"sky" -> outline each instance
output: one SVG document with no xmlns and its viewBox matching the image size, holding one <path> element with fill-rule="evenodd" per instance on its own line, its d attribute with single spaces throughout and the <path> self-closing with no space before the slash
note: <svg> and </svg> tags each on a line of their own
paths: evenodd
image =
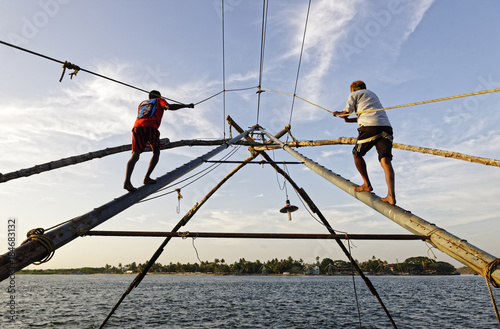
<svg viewBox="0 0 500 329">
<path fill-rule="evenodd" d="M 188 139 L 221 139 L 231 134 L 224 118 L 228 114 L 243 128 L 258 124 L 274 135 L 290 122 L 293 136 L 299 140 L 318 140 L 357 136 L 356 124 L 346 123 L 323 110 L 335 111 L 344 109 L 352 80 L 363 80 L 379 97 L 383 105 L 388 107 L 500 87 L 500 24 L 500 2 L 495 0 L 473 1 L 414 1 L 312 0 L 303 49 L 302 45 L 309 1 L 270 0 L 268 5 L 263 62 L 261 71 L 262 1 L 225 0 L 223 16 L 220 0 L 120 1 L 41 0 L 0 2 L 0 39 L 55 59 L 71 62 L 89 70 L 146 90 L 159 89 L 164 97 L 183 103 L 198 103 L 194 108 L 165 113 L 159 133 L 173 141 Z M 131 131 L 139 104 L 148 94 L 81 71 L 71 79 L 67 74 L 60 83 L 62 65 L 0 44 L 0 124 L 4 135 L 0 142 L 0 173 L 6 173 L 75 155 L 131 143 Z M 500 253 L 498 206 L 500 168 L 394 149 L 397 205 L 498 257 Z M 88 212 L 126 193 L 122 188 L 129 151 L 0 184 L 0 245 L 7 251 L 7 221 L 15 217 L 18 244 L 28 230 L 39 227 L 48 228 Z M 294 190 L 269 166 L 251 165 L 245 166 L 206 203 L 182 230 L 193 232 L 327 233 L 326 229 L 310 216 Z M 387 111 L 398 143 L 453 151 L 500 160 L 499 92 Z M 204 239 L 172 239 L 158 261 L 163 264 L 207 261 L 270 260 L 290 257 L 312 263 L 318 258 L 346 259 L 335 241 Z M 406 230 L 301 165 L 289 164 L 285 169 L 299 186 L 303 187 L 336 231 L 361 234 L 407 234 Z M 224 163 L 204 177 L 169 188 L 169 192 L 182 186 L 180 202 L 175 192 L 131 207 L 96 228 L 100 230 L 171 231 L 184 214 L 236 165 Z M 30 268 L 69 268 L 147 262 L 164 239 L 158 238 L 82 237 L 57 250 L 51 262 Z M 463 265 L 422 241 L 355 241 L 351 243 L 353 257 L 361 262 L 374 257 L 399 263 L 412 256 L 425 256 L 457 266 Z M 334 145 L 298 149 L 299 152 L 354 183 L 362 183 L 351 156 L 352 145 Z M 164 150 L 152 177 L 159 177 L 213 148 L 196 146 Z M 388 190 L 374 149 L 365 156 L 375 195 L 385 196 Z M 151 155 L 143 153 L 132 175 L 133 185 L 140 186 Z M 215 159 L 236 151 L 229 160 L 239 161 L 250 155 L 246 147 L 231 147 Z M 280 211 L 287 198 L 299 208 L 290 221 Z M 283 150 L 268 152 L 277 161 L 297 161 Z M 222 94 L 204 101 L 222 90 L 225 82 L 226 90 L 251 88 Z M 259 79 L 267 90 L 258 96 Z M 296 85 L 296 94 L 317 106 L 292 97 Z"/>
</svg>

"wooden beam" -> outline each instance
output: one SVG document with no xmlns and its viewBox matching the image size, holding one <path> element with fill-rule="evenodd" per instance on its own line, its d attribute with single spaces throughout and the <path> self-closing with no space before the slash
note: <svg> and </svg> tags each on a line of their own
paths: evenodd
<svg viewBox="0 0 500 329">
<path fill-rule="evenodd" d="M 338 239 L 345 240 L 349 239 L 354 240 L 427 240 L 429 237 L 410 234 L 314 234 L 308 233 L 304 234 L 298 233 L 242 233 L 220 232 L 179 232 L 162 232 L 140 231 L 105 231 L 93 230 L 85 233 L 84 236 L 101 236 L 124 237 L 160 237 L 183 238 L 189 237 L 192 238 L 221 238 L 256 239 Z"/>
</svg>

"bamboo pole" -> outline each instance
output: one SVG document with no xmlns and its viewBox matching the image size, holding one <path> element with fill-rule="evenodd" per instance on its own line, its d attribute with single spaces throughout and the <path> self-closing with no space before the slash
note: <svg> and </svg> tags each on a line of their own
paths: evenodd
<svg viewBox="0 0 500 329">
<path fill-rule="evenodd" d="M 17 178 L 26 177 L 48 171 L 61 168 L 67 166 L 73 165 L 99 158 L 131 150 L 133 146 L 130 144 L 127 144 L 118 146 L 69 157 L 37 165 L 27 168 L 3 174 L 0 173 L 0 184 Z M 162 150 L 184 146 L 216 146 L 225 144 L 228 140 L 227 139 L 215 140 L 183 140 L 172 142 L 170 142 L 168 138 L 165 138 L 160 140 Z M 152 150 L 148 144 L 144 152 L 149 152 Z M 242 145 L 247 145 L 250 143 L 247 142 Z M 235 144 L 239 144 L 237 141 Z"/>
<path fill-rule="evenodd" d="M 474 156 L 456 152 L 410 145 L 397 143 L 393 143 L 393 148 L 408 151 L 421 153 L 456 159 L 480 164 L 500 167 L 500 160 Z M 292 147 L 309 147 L 331 145 L 347 144 L 354 145 L 356 142 L 356 138 L 350 137 L 340 137 L 336 139 L 324 140 L 298 141 L 288 142 L 283 144 Z M 278 149 L 282 147 L 278 144 L 274 143 L 263 146 L 255 146 L 255 151 Z"/>
<path fill-rule="evenodd" d="M 120 146 L 104 149 L 49 162 L 31 167 L 4 174 L 0 174 L 0 183 L 19 178 L 29 176 L 75 164 L 130 150 L 132 144 L 128 144 Z M 434 155 L 487 165 L 500 167 L 500 160 L 473 156 L 461 153 L 430 148 L 394 143 L 392 148 L 408 151 Z M 308 147 L 345 144 L 356 144 L 356 138 L 348 137 L 339 137 L 338 139 L 301 141 L 296 141 L 284 143 L 291 147 Z M 184 146 L 212 146 L 224 144 L 227 140 L 213 140 L 209 141 L 201 140 L 183 140 L 170 143 L 167 138 L 161 140 L 161 149 L 167 149 Z M 282 146 L 272 143 L 263 145 L 254 141 L 248 141 L 246 142 L 238 142 L 234 144 L 252 146 L 257 151 L 278 149 Z M 149 145 L 145 151 L 151 151 Z"/>
<path fill-rule="evenodd" d="M 81 216 L 75 218 L 63 225 L 44 234 L 45 239 L 51 240 L 55 250 L 59 248 L 124 210 L 192 170 L 203 164 L 205 160 L 209 159 L 224 150 L 236 141 L 242 138 L 255 129 L 254 127 L 232 139 L 225 144 L 218 147 L 172 171 L 158 178 L 156 184 L 145 185 L 139 188 L 134 192 L 126 194 Z M 36 241 L 30 241 L 16 248 L 13 252 L 6 253 L 0 257 L 0 281 L 9 277 L 9 275 L 45 257 L 50 252 L 42 244 Z"/>
<path fill-rule="evenodd" d="M 355 192 L 356 185 L 322 166 L 292 149 L 264 130 L 260 129 L 264 134 L 274 142 L 278 144 L 287 152 L 305 164 L 310 169 L 343 190 L 414 234 L 429 236 L 431 242 L 435 247 L 484 276 L 491 278 L 491 283 L 496 287 L 500 287 L 500 271 L 498 266 L 494 266 L 485 273 L 485 271 L 497 258 L 490 254 L 476 247 L 464 240 L 447 232 L 447 231 L 432 224 L 404 209 L 384 202 L 375 194 L 367 192 Z"/>
</svg>

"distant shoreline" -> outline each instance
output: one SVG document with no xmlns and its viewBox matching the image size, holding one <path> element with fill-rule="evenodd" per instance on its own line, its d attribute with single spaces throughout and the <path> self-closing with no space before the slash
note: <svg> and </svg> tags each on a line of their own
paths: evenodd
<svg viewBox="0 0 500 329">
<path fill-rule="evenodd" d="M 192 272 L 186 273 L 158 273 L 149 273 L 146 275 L 161 275 L 184 276 L 312 276 L 310 277 L 319 276 L 330 276 L 334 277 L 339 276 L 352 276 L 352 274 L 295 274 L 291 273 L 287 274 L 236 274 L 232 273 L 228 274 L 222 273 L 196 273 Z M 59 273 L 38 271 L 35 273 L 18 272 L 16 275 L 81 275 L 116 275 L 135 276 L 140 273 L 121 273 L 123 274 L 115 273 Z M 393 276 L 397 277 L 402 276 L 419 276 L 423 277 L 434 276 L 453 276 L 462 275 L 471 276 L 479 274 L 464 273 L 460 273 L 459 272 L 452 274 L 389 274 L 367 273 L 363 273 L 367 276 Z M 356 273 L 354 273 L 355 276 L 360 276 Z"/>
<path fill-rule="evenodd" d="M 383 275 L 401 276 L 408 275 L 440 275 L 474 274 L 475 272 L 467 267 L 456 268 L 452 265 L 445 262 L 432 260 L 424 256 L 413 257 L 406 259 L 403 263 L 391 264 L 374 257 L 369 260 L 359 263 L 356 271 L 350 262 L 342 260 L 334 260 L 327 258 L 321 260 L 318 256 L 315 263 L 311 264 L 306 263 L 301 259 L 295 260 L 291 257 L 279 260 L 275 258 L 264 262 L 258 261 L 247 261 L 243 258 L 232 264 L 227 264 L 224 259 L 215 258 L 213 262 L 203 262 L 191 264 L 173 264 L 163 265 L 159 263 L 155 263 L 151 266 L 139 263 L 124 264 L 120 263 L 116 266 L 107 265 L 99 267 L 60 268 L 46 269 L 23 269 L 17 273 L 22 274 L 71 274 L 80 275 L 101 274 L 134 275 L 148 270 L 148 274 L 163 275 L 281 275 L 316 275 L 351 276 L 353 272 L 357 273 L 360 269 L 364 274 L 372 276 Z"/>
</svg>

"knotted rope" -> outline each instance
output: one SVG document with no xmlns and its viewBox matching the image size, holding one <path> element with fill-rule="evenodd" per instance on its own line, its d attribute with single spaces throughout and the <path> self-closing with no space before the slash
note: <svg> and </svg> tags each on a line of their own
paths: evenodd
<svg viewBox="0 0 500 329">
<path fill-rule="evenodd" d="M 61 82 L 64 76 L 66 69 L 73 70 L 74 70 L 73 72 L 68 75 L 70 75 L 70 79 L 72 79 L 72 77 L 77 75 L 78 71 L 80 71 L 80 67 L 67 61 L 66 60 L 62 66 L 63 70 L 59 82 Z"/>
</svg>

